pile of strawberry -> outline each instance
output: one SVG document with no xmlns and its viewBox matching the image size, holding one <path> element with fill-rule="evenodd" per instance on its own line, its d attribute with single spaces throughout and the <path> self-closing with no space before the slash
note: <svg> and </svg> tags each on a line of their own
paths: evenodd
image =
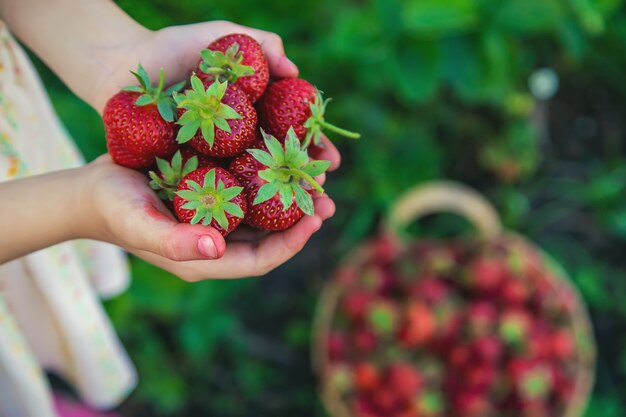
<svg viewBox="0 0 626 417">
<path fill-rule="evenodd" d="M 567 284 L 556 289 L 554 275 L 534 249 L 522 241 L 502 238 L 492 243 L 461 242 L 445 243 L 421 242 L 399 251 L 387 240 L 380 240 L 373 248 L 374 255 L 355 266 L 341 268 L 337 277 L 342 289 L 323 349 L 327 366 L 324 371 L 326 388 L 330 387 L 357 417 L 559 417 L 573 397 L 585 341 L 575 340 L 572 311 L 580 307 L 576 295 Z"/>
<path fill-rule="evenodd" d="M 200 63 L 189 79 L 164 89 L 163 70 L 157 86 L 153 85 L 146 71 L 140 66 L 134 74 L 140 85 L 125 88 L 107 101 L 103 115 L 108 150 L 114 162 L 120 165 L 149 173 L 151 186 L 182 222 L 212 225 L 225 236 L 243 222 L 254 227 L 267 230 L 282 230 L 290 227 L 305 214 L 313 215 L 314 209 L 311 193 L 324 191 L 315 178 L 327 170 L 331 162 L 310 159 L 309 146 L 319 145 L 323 128 L 351 137 L 358 135 L 333 126 L 324 120 L 324 113 L 328 100 L 323 100 L 320 91 L 304 79 L 283 79 L 270 84 L 268 65 L 260 45 L 251 37 L 241 34 L 230 34 L 215 41 L 200 53 Z"/>
</svg>

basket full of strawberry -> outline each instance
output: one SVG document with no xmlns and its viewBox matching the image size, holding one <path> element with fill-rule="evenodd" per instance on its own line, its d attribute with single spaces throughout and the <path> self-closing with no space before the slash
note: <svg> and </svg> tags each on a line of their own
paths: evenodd
<svg viewBox="0 0 626 417">
<path fill-rule="evenodd" d="M 230 34 L 216 40 L 199 53 L 199 63 L 188 79 L 166 87 L 162 70 L 158 82 L 153 83 L 141 64 L 134 74 L 139 84 L 126 87 L 109 99 L 103 113 L 108 152 L 116 164 L 148 173 L 151 187 L 181 222 L 211 226 L 226 236 L 242 224 L 265 230 L 275 231 L 289 228 L 305 215 L 312 215 L 314 210 L 312 193 L 324 191 L 317 178 L 329 168 L 330 162 L 313 158 L 308 150 L 320 144 L 323 129 L 355 138 L 359 135 L 334 126 L 325 120 L 324 113 L 328 102 L 314 86 L 304 79 L 289 78 L 270 83 L 268 63 L 258 42 L 245 34 Z"/>
<path fill-rule="evenodd" d="M 332 416 L 342 417 L 580 417 L 584 412 L 594 379 L 595 349 L 591 325 L 583 303 L 563 270 L 539 249 L 518 234 L 502 231 L 495 210 L 476 192 L 455 183 L 437 182 L 411 190 L 394 205 L 382 236 L 357 249 L 338 269 L 321 296 L 317 311 L 312 352 L 315 370 L 319 377 L 323 402 Z M 442 240 L 419 240 L 401 237 L 406 226 L 418 217 L 444 211 L 461 214 L 475 226 L 477 237 Z"/>
</svg>

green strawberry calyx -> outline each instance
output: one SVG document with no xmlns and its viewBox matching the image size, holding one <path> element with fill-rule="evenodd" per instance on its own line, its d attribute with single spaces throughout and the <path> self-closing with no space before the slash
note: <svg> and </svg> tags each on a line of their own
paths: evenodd
<svg viewBox="0 0 626 417">
<path fill-rule="evenodd" d="M 140 63 L 136 72 L 130 71 L 137 79 L 140 85 L 122 87 L 122 90 L 134 92 L 141 94 L 135 102 L 135 106 L 143 106 L 155 104 L 161 116 L 165 121 L 174 122 L 175 111 L 176 105 L 171 95 L 181 90 L 186 83 L 183 81 L 175 84 L 164 90 L 164 84 L 165 80 L 163 67 L 159 72 L 159 82 L 157 86 L 153 86 L 149 76 Z"/>
<path fill-rule="evenodd" d="M 191 189 L 177 191 L 176 194 L 187 201 L 181 208 L 196 211 L 190 223 L 193 224 L 201 223 L 206 226 L 210 224 L 213 219 L 225 230 L 229 228 L 229 223 L 226 214 L 243 219 L 244 214 L 240 206 L 230 201 L 242 192 L 243 187 L 239 186 L 235 186 L 226 188 L 224 183 L 220 180 L 216 185 L 216 169 L 214 168 L 207 172 L 202 185 L 192 180 L 186 180 L 187 186 Z"/>
<path fill-rule="evenodd" d="M 354 139 L 360 138 L 360 134 L 343 129 L 333 125 L 325 121 L 324 116 L 327 104 L 331 99 L 324 100 L 320 90 L 316 88 L 316 98 L 314 102 L 310 104 L 311 115 L 303 125 L 307 130 L 303 143 L 303 147 L 307 147 L 312 142 L 316 145 L 320 143 L 321 139 L 322 130 L 325 129 L 346 137 Z"/>
<path fill-rule="evenodd" d="M 238 119 L 243 117 L 233 109 L 233 108 L 222 102 L 228 86 L 228 82 L 213 82 L 206 90 L 201 80 L 195 74 L 191 76 L 191 89 L 186 91 L 185 94 L 174 94 L 174 100 L 176 101 L 178 108 L 185 109 L 185 111 L 176 123 L 181 125 L 176 140 L 180 143 L 185 143 L 192 139 L 200 128 L 203 137 L 212 149 L 215 139 L 215 129 L 218 128 L 228 133 L 231 133 L 231 129 L 227 121 L 229 119 Z"/>
<path fill-rule="evenodd" d="M 314 207 L 312 198 L 305 187 L 322 193 L 324 190 L 314 178 L 323 173 L 330 167 L 330 161 L 316 160 L 311 160 L 305 148 L 302 147 L 293 129 L 290 127 L 283 147 L 277 139 L 261 130 L 268 152 L 258 149 L 247 149 L 253 157 L 268 168 L 258 172 L 258 176 L 267 183 L 259 188 L 252 205 L 260 204 L 278 195 L 285 211 L 290 208 L 295 198 L 295 203 L 306 215 L 314 215 Z"/>
<path fill-rule="evenodd" d="M 236 82 L 238 78 L 253 75 L 255 71 L 253 67 L 241 64 L 244 58 L 238 43 L 234 43 L 224 52 L 205 49 L 201 51 L 202 62 L 199 67 L 201 71 L 211 76 L 216 80 L 222 82 L 227 81 L 232 83 Z"/>
<path fill-rule="evenodd" d="M 160 199 L 173 201 L 176 190 L 182 178 L 191 172 L 197 169 L 198 165 L 198 157 L 194 156 L 188 159 L 183 166 L 181 152 L 177 151 L 169 162 L 163 159 L 156 157 L 156 162 L 160 175 L 153 171 L 149 172 L 150 181 L 149 186 L 156 191 Z"/>
</svg>

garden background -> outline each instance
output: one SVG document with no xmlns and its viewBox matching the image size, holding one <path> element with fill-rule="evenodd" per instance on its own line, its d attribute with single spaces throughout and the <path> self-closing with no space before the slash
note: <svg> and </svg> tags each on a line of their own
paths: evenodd
<svg viewBox="0 0 626 417">
<path fill-rule="evenodd" d="M 309 359 L 310 331 L 315 304 L 321 287 L 343 255 L 378 230 L 379 221 L 394 198 L 416 183 L 441 178 L 459 180 L 482 191 L 497 207 L 506 226 L 530 237 L 565 266 L 589 305 L 599 346 L 597 383 L 587 416 L 622 417 L 626 408 L 626 304 L 621 297 L 626 294 L 626 159 L 626 11 L 621 0 L 242 0 L 164 0 L 144 1 L 122 0 L 117 3 L 134 18 L 151 29 L 206 20 L 225 19 L 281 34 L 289 57 L 300 67 L 301 74 L 334 99 L 329 106 L 329 121 L 363 133 L 361 141 L 337 140 L 345 160 L 340 171 L 331 175 L 326 189 L 338 204 L 337 214 L 295 259 L 263 278 L 189 284 L 133 258 L 133 282 L 129 292 L 105 304 L 141 375 L 140 385 L 120 410 L 124 416 L 323 416 Z M 100 116 L 69 92 L 39 61 L 38 66 L 60 115 L 89 161 L 106 150 Z M 455 218 L 441 217 L 429 222 L 426 233 L 445 236 L 464 228 Z"/>
</svg>

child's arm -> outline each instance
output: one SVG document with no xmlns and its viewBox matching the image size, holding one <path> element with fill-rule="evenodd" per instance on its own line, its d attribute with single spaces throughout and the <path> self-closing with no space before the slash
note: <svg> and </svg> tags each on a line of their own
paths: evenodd
<svg viewBox="0 0 626 417">
<path fill-rule="evenodd" d="M 94 162 L 81 168 L 0 183 L 0 264 L 36 250 L 70 239 L 89 238 L 113 243 L 187 280 L 194 281 L 207 278 L 225 278 L 263 275 L 296 254 L 311 236 L 334 211 L 334 204 L 325 196 L 316 197 L 316 215 L 307 216 L 287 231 L 262 237 L 253 232 L 236 234 L 228 244 L 228 251 L 222 235 L 211 227 L 178 223 L 167 210 L 147 184 L 148 180 L 143 174 L 113 164 L 108 156 L 103 156 Z"/>
</svg>

